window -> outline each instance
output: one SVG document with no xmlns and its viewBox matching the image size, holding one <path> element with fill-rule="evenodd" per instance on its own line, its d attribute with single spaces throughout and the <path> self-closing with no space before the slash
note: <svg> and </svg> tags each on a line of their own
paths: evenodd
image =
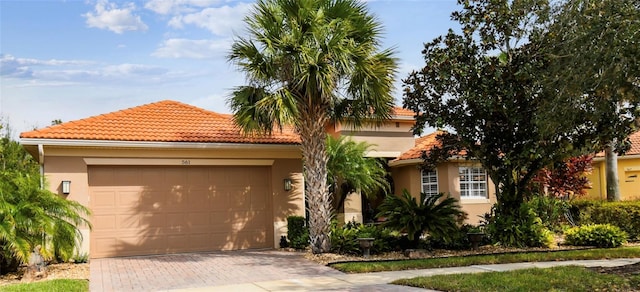
<svg viewBox="0 0 640 292">
<path fill-rule="evenodd" d="M 486 172 L 483 168 L 479 167 L 460 167 L 459 169 L 460 183 L 461 197 L 478 197 L 487 198 L 487 177 Z"/>
<path fill-rule="evenodd" d="M 429 196 L 437 195 L 438 193 L 438 188 L 437 171 L 435 170 L 426 171 L 428 170 L 423 170 L 421 171 L 422 183 L 422 192 L 426 193 Z"/>
</svg>

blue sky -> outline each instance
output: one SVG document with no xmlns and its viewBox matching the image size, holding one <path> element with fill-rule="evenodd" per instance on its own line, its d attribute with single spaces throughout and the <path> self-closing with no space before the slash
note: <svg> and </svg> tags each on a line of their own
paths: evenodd
<svg viewBox="0 0 640 292">
<path fill-rule="evenodd" d="M 66 122 L 166 99 L 175 100 L 217 112 L 230 113 L 226 103 L 230 89 L 245 82 L 243 75 L 227 62 L 225 57 L 234 38 L 244 34 L 243 19 L 254 1 L 196 0 L 100 1 L 52 0 L 0 0 L 0 116 L 11 125 L 15 133 L 48 126 L 52 120 L 59 119 Z M 455 0 L 392 0 L 388 1 L 367 1 L 368 9 L 379 18 L 385 29 L 383 47 L 394 47 L 400 60 L 400 72 L 396 78 L 396 104 L 401 105 L 400 79 L 405 78 L 410 71 L 422 67 L 424 63 L 421 53 L 424 43 L 446 32 L 448 28 L 457 26 L 450 19 L 451 12 L 458 9 Z"/>
</svg>

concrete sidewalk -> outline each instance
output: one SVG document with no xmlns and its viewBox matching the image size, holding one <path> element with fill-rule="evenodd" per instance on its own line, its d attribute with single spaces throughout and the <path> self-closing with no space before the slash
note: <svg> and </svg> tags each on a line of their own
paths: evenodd
<svg viewBox="0 0 640 292">
<path fill-rule="evenodd" d="M 249 283 L 174 290 L 170 291 L 183 291 L 187 292 L 204 291 L 321 291 L 426 291 L 422 289 L 387 284 L 398 279 L 437 275 L 504 271 L 533 268 L 548 268 L 558 266 L 567 266 L 572 265 L 590 267 L 602 266 L 609 267 L 627 265 L 640 262 L 640 258 L 628 258 L 626 259 L 595 260 L 560 261 L 485 265 L 478 265 L 463 267 L 444 268 L 400 271 L 353 274 L 342 274 L 324 275 L 316 277 L 298 278 L 270 281 L 258 281 Z"/>
</svg>

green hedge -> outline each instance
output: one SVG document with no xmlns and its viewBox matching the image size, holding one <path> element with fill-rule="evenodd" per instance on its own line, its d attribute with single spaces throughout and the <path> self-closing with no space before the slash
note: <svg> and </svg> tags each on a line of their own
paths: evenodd
<svg viewBox="0 0 640 292">
<path fill-rule="evenodd" d="M 604 248 L 612 248 L 621 246 L 622 244 L 626 242 L 627 234 L 618 227 L 610 224 L 590 224 L 577 227 L 573 227 L 565 232 L 565 241 L 567 244 L 579 246 L 594 246 Z"/>
<path fill-rule="evenodd" d="M 287 219 L 287 225 L 288 227 L 287 236 L 289 240 L 289 246 L 293 248 L 300 249 L 305 249 L 309 244 L 309 232 L 306 226 L 306 222 L 304 217 L 300 216 L 288 216 Z"/>
<path fill-rule="evenodd" d="M 640 240 L 640 201 L 605 202 L 595 201 L 577 201 L 572 203 L 572 213 L 577 221 L 577 223 L 582 225 L 587 224 L 610 224 L 618 227 L 626 232 L 630 241 L 636 241 Z"/>
</svg>

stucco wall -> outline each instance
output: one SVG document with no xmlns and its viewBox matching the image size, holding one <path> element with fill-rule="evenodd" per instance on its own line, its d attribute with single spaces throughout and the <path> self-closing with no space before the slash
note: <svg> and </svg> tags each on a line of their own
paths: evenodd
<svg viewBox="0 0 640 292">
<path fill-rule="evenodd" d="M 459 200 L 461 207 L 468 215 L 466 222 L 475 225 L 481 222 L 480 216 L 490 211 L 491 207 L 496 202 L 495 191 L 495 187 L 492 181 L 488 178 L 487 185 L 489 197 L 485 199 L 469 198 L 461 198 L 460 194 L 459 167 L 477 165 L 466 161 L 454 161 L 440 164 L 437 168 L 439 192 L 448 193 L 453 197 Z M 421 191 L 421 172 L 417 165 L 406 165 L 392 168 L 392 176 L 394 180 L 396 194 L 401 194 L 403 189 L 407 189 L 412 195 L 417 198 Z"/>
<path fill-rule="evenodd" d="M 622 200 L 640 200 L 640 155 L 636 155 L 632 156 L 623 156 L 618 158 L 618 173 L 621 196 Z M 606 200 L 606 181 L 605 162 L 601 158 L 593 162 L 593 172 L 587 176 L 591 183 L 592 188 L 588 190 L 588 192 L 585 198 Z"/>
<path fill-rule="evenodd" d="M 305 216 L 304 193 L 304 181 L 302 171 L 302 163 L 300 159 L 277 159 L 272 166 L 272 183 L 274 232 L 273 236 L 274 240 L 274 247 L 279 247 L 280 237 L 287 234 L 287 217 L 292 215 L 301 216 Z M 284 191 L 284 179 L 292 179 L 292 190 L 288 191 Z"/>
<path fill-rule="evenodd" d="M 45 159 L 45 167 L 44 167 L 46 183 L 49 190 L 70 200 L 74 200 L 89 208 L 89 193 L 87 167 L 82 157 L 73 157 L 47 156 Z M 89 247 L 90 231 L 88 226 L 80 226 L 79 228 L 83 236 L 83 240 L 79 251 L 83 253 L 89 253 Z M 69 195 L 63 195 L 61 185 L 64 180 L 71 181 Z"/>
</svg>

